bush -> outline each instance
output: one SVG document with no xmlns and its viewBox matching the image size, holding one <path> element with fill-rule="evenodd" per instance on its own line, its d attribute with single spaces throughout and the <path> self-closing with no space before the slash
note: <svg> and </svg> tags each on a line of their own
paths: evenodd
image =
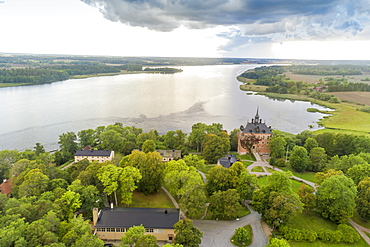
<svg viewBox="0 0 370 247">
<path fill-rule="evenodd" d="M 290 228 L 286 226 L 280 227 L 280 232 L 285 239 L 295 241 L 313 242 L 318 239 L 324 242 L 339 243 L 347 243 L 352 244 L 358 242 L 360 239 L 360 237 L 356 230 L 349 226 L 344 224 L 339 224 L 337 230 L 333 231 L 334 230 L 321 229 L 318 231 L 306 230 L 302 230 Z"/>
</svg>

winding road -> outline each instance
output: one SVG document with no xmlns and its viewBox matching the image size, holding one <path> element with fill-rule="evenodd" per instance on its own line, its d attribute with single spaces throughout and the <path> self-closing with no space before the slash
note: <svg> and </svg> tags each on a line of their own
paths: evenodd
<svg viewBox="0 0 370 247">
<path fill-rule="evenodd" d="M 200 247 L 236 247 L 229 241 L 234 234 L 236 228 L 242 227 L 247 225 L 251 225 L 253 233 L 253 241 L 250 247 L 263 247 L 267 245 L 268 241 L 266 236 L 262 228 L 261 223 L 261 215 L 259 214 L 247 205 L 247 206 L 251 212 L 249 215 L 243 217 L 238 220 L 228 221 L 206 220 L 193 220 L 193 224 L 203 232 L 203 236 L 202 241 Z"/>
</svg>

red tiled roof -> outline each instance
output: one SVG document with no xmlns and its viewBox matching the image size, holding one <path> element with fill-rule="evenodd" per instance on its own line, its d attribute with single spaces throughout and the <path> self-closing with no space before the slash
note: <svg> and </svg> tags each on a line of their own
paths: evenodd
<svg viewBox="0 0 370 247">
<path fill-rule="evenodd" d="M 1 185 L 0 183 L 0 191 L 1 189 L 0 193 L 2 194 L 6 194 L 7 195 L 11 193 L 12 191 L 13 184 L 11 180 L 10 179 L 8 180 L 7 181 L 2 183 Z"/>
</svg>

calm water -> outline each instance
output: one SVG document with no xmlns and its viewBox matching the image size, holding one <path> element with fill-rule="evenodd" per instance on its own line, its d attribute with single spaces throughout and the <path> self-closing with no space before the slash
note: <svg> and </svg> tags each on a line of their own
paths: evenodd
<svg viewBox="0 0 370 247">
<path fill-rule="evenodd" d="M 199 122 L 210 124 L 214 122 L 222 123 L 228 131 L 237 128 L 255 115 L 258 106 L 260 118 L 273 128 L 297 134 L 312 124 L 318 129 L 316 122 L 323 115 L 319 113 L 308 113 L 306 109 L 313 106 L 307 102 L 278 101 L 269 99 L 263 96 L 249 95 L 239 89 L 240 84 L 235 77 L 248 69 L 256 67 L 258 65 L 224 65 L 222 66 L 196 66 L 182 67 L 183 73 L 171 75 L 147 74 L 123 75 L 72 80 L 43 85 L 6 88 L 0 89 L 0 150 L 7 149 L 15 149 L 22 150 L 33 147 L 36 142 L 40 142 L 48 150 L 57 148 L 58 136 L 69 131 L 77 132 L 84 129 L 121 122 L 126 126 L 133 126 L 140 127 L 147 131 L 151 129 L 157 129 L 161 134 L 171 130 L 181 129 L 185 132 L 190 132 L 192 124 Z M 320 105 L 315 108 L 323 109 Z"/>
</svg>

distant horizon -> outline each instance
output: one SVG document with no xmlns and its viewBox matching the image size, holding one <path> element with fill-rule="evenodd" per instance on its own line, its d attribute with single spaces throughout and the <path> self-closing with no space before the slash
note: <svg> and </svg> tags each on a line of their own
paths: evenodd
<svg viewBox="0 0 370 247">
<path fill-rule="evenodd" d="M 37 53 L 31 53 L 23 52 L 25 53 L 9 52 L 1 52 L 0 50 L 0 56 L 7 55 L 16 55 L 23 56 L 21 55 L 44 56 L 68 56 L 73 57 L 71 56 L 82 57 L 121 57 L 123 58 L 127 57 L 148 58 L 196 58 L 219 59 L 239 59 L 254 60 L 252 59 L 259 60 L 278 60 L 285 61 L 283 60 L 292 61 L 370 61 L 370 56 L 369 59 L 309 59 L 287 58 L 283 58 L 261 57 L 229 57 L 225 56 L 215 57 L 191 56 L 166 56 L 134 55 L 130 56 L 120 55 L 107 55 L 85 54 L 71 54 L 45 53 L 41 54 Z"/>
</svg>

